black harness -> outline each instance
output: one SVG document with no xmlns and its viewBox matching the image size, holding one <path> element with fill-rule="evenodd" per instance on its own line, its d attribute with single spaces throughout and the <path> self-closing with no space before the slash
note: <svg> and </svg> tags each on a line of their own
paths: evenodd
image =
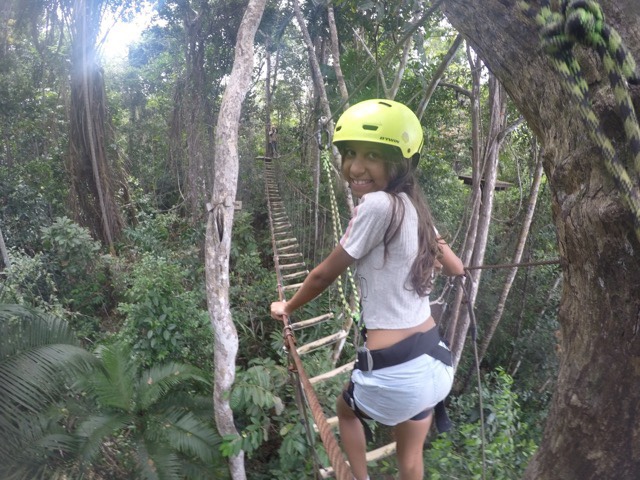
<svg viewBox="0 0 640 480">
<path fill-rule="evenodd" d="M 376 350 L 370 350 L 364 346 L 358 348 L 356 362 L 354 368 L 366 372 L 401 364 L 426 354 L 449 366 L 453 365 L 451 352 L 440 336 L 436 326 L 425 332 L 417 333 L 387 348 Z M 343 391 L 343 398 L 363 424 L 368 442 L 372 439 L 371 431 L 365 420 L 370 419 L 367 415 L 358 408 L 353 397 L 354 383 L 350 382 L 348 388 Z M 439 432 L 448 432 L 451 428 L 451 422 L 447 414 L 443 400 L 434 407 L 436 426 Z M 432 413 L 430 408 L 414 416 L 410 420 L 420 420 L 428 417 Z M 362 332 L 364 337 L 367 332 Z"/>
</svg>

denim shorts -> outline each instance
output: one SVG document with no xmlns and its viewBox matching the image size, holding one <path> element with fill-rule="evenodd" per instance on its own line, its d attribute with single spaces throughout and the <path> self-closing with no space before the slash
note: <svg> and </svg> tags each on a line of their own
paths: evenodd
<svg viewBox="0 0 640 480">
<path fill-rule="evenodd" d="M 354 400 L 359 409 L 374 420 L 385 425 L 392 426 L 399 424 L 434 406 L 446 397 L 452 388 L 454 373 L 454 369 L 429 355 L 423 354 L 409 361 L 396 365 L 367 372 L 357 369 L 353 370 L 351 379 L 354 384 Z"/>
</svg>

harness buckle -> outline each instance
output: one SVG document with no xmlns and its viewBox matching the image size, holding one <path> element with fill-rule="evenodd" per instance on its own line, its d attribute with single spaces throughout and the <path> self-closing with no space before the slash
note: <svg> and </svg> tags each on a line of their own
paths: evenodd
<svg viewBox="0 0 640 480">
<path fill-rule="evenodd" d="M 357 368 L 362 371 L 368 373 L 373 370 L 373 359 L 369 350 L 366 346 L 360 346 L 357 350 Z"/>
</svg>

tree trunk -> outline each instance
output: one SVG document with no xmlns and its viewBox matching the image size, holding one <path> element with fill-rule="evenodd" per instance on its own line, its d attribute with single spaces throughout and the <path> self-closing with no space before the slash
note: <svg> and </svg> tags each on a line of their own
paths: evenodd
<svg viewBox="0 0 640 480">
<path fill-rule="evenodd" d="M 249 88 L 253 66 L 254 38 L 265 8 L 266 0 L 250 0 L 238 30 L 233 68 L 222 100 L 215 133 L 215 152 L 214 169 L 216 173 L 206 229 L 205 248 L 206 285 L 208 308 L 214 333 L 214 412 L 216 425 L 221 435 L 238 434 L 234 424 L 233 413 L 229 404 L 229 394 L 235 378 L 235 361 L 238 348 L 238 335 L 231 316 L 229 301 L 229 260 L 239 166 L 238 151 L 238 131 L 242 103 Z M 244 451 L 228 459 L 232 480 L 244 480 L 246 476 L 244 465 Z"/>
<path fill-rule="evenodd" d="M 330 0 L 327 5 L 327 18 L 329 27 L 331 42 L 330 41 L 334 70 L 336 74 L 336 79 L 344 109 L 349 108 L 349 96 L 340 61 L 340 46 L 335 19 L 335 15 L 333 5 Z"/>
<path fill-rule="evenodd" d="M 564 286 L 559 313 L 561 327 L 560 370 L 541 445 L 528 467 L 525 478 L 538 480 L 575 479 L 637 479 L 640 468 L 640 425 L 637 421 L 640 407 L 640 343 L 637 332 L 640 321 L 640 245 L 634 233 L 633 217 L 604 167 L 604 157 L 595 146 L 551 63 L 539 46 L 539 34 L 537 26 L 519 11 L 515 0 L 449 0 L 442 7 L 452 25 L 465 35 L 492 72 L 499 78 L 515 103 L 541 141 L 544 152 L 544 166 L 553 198 L 553 213 L 563 265 Z M 594 106 L 619 155 L 625 159 L 628 149 L 606 74 L 599 59 L 591 51 L 575 49 L 578 60 L 585 70 Z M 640 4 L 635 0 L 600 0 L 607 22 L 616 29 L 635 58 L 640 57 Z M 639 89 L 633 88 L 632 94 L 637 106 Z"/>
<path fill-rule="evenodd" d="M 403 45 L 403 49 L 398 66 L 395 73 L 393 81 L 391 87 L 387 90 L 385 90 L 385 95 L 387 99 L 394 100 L 397 94 L 401 84 L 407 64 L 411 48 L 413 45 L 413 38 L 408 38 Z"/>
<path fill-rule="evenodd" d="M 472 119 L 473 158 L 472 201 L 471 216 L 462 254 L 462 260 L 465 265 L 483 265 L 493 208 L 494 190 L 497 177 L 500 147 L 504 138 L 506 115 L 506 98 L 503 88 L 494 76 L 489 73 L 489 99 L 488 103 L 489 119 L 485 140 L 482 140 L 480 103 L 479 95 L 482 63 L 468 48 L 468 55 L 472 73 L 473 82 L 471 99 Z M 471 325 L 471 320 L 466 308 L 461 308 L 462 301 L 474 306 L 480 283 L 482 270 L 472 270 L 466 280 L 472 282 L 465 290 L 468 297 L 463 300 L 461 290 L 457 293 L 453 309 L 457 316 L 453 316 L 449 334 L 455 366 L 459 363 L 466 340 L 468 330 Z"/>
<path fill-rule="evenodd" d="M 270 140 L 270 136 L 271 128 L 273 127 L 271 119 L 271 102 L 272 98 L 271 87 L 271 42 L 269 38 L 267 38 L 265 43 L 265 58 L 266 62 L 265 87 L 265 122 L 264 126 L 265 140 L 265 156 L 270 157 L 275 157 L 275 151 L 273 151 L 273 146 Z"/>
<path fill-rule="evenodd" d="M 458 35 L 454 41 L 438 67 L 424 93 L 421 100 L 416 113 L 419 119 L 422 119 L 423 115 L 436 88 L 439 84 L 446 70 L 450 64 L 464 39 L 462 35 Z"/>
<path fill-rule="evenodd" d="M 538 160 L 536 166 L 528 200 L 526 213 L 522 223 L 515 251 L 511 261 L 514 265 L 520 263 L 533 219 L 536 207 L 543 171 L 541 158 L 537 154 Z M 481 363 L 496 330 L 502 318 L 507 300 L 518 271 L 518 267 L 511 267 L 508 272 L 506 279 L 494 313 L 488 326 L 485 330 L 479 352 L 479 361 Z"/>
<path fill-rule="evenodd" d="M 0 272 L 11 267 L 11 263 L 5 243 L 2 231 L 0 227 L 0 257 L 2 261 L 2 264 L 0 264 Z"/>
<path fill-rule="evenodd" d="M 89 2 L 82 0 L 75 3 L 71 15 L 72 56 L 71 60 L 70 155 L 70 168 L 73 178 L 73 191 L 75 202 L 80 208 L 77 213 L 80 223 L 86 226 L 115 253 L 114 243 L 122 228 L 122 220 L 120 211 L 116 201 L 112 167 L 107 158 L 106 145 L 108 135 L 105 126 L 106 118 L 106 97 L 102 72 L 96 61 L 96 42 L 102 9 L 100 2 Z"/>
<path fill-rule="evenodd" d="M 308 31 L 298 0 L 293 0 L 294 11 L 296 20 L 300 28 L 304 42 L 307 48 L 309 60 L 312 71 L 312 76 L 320 98 L 320 104 L 323 115 L 328 119 L 326 123 L 327 129 L 332 133 L 335 126 L 322 75 L 319 63 L 314 49 L 312 40 Z M 338 172 L 340 171 L 340 156 L 336 147 L 332 143 L 330 146 L 335 167 Z M 346 201 L 350 211 L 353 211 L 353 200 L 347 184 L 343 181 L 343 185 Z"/>
<path fill-rule="evenodd" d="M 480 77 L 481 61 L 473 57 L 467 45 L 467 55 L 470 67 L 472 79 L 472 87 L 468 94 L 470 102 L 471 134 L 472 145 L 471 150 L 472 177 L 471 194 L 469 198 L 469 217 L 462 247 L 459 255 L 464 265 L 470 265 L 477 232 L 481 194 L 481 187 L 480 148 L 481 140 L 480 125 L 481 121 L 480 110 Z M 464 340 L 470 321 L 467 311 L 463 306 L 465 288 L 458 288 L 447 318 L 446 337 L 452 348 L 454 363 L 456 367 L 459 362 L 464 344 Z M 473 272 L 462 281 L 466 282 L 473 281 Z M 459 330 L 462 331 L 462 338 L 459 342 Z M 458 328 L 461 322 L 462 327 Z M 453 347 L 457 343 L 458 347 Z"/>
<path fill-rule="evenodd" d="M 205 56 L 208 33 L 205 27 L 208 21 L 207 17 L 211 15 L 210 8 L 206 0 L 200 0 L 195 5 L 197 11 L 192 8 L 190 0 L 183 3 L 183 20 L 186 40 L 185 51 L 186 73 L 183 103 L 179 106 L 183 109 L 183 115 L 186 145 L 186 175 L 184 181 L 184 189 L 187 214 L 195 225 L 204 218 L 204 206 L 215 170 L 207 169 L 206 161 L 207 153 L 211 151 L 210 138 L 207 126 L 207 98 Z"/>
</svg>

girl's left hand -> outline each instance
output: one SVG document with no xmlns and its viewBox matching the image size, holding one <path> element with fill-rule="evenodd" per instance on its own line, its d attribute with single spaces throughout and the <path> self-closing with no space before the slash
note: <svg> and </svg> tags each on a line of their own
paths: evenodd
<svg viewBox="0 0 640 480">
<path fill-rule="evenodd" d="M 283 315 L 288 315 L 286 308 L 287 302 L 279 301 L 271 303 L 271 317 L 277 320 L 284 321 Z"/>
</svg>

